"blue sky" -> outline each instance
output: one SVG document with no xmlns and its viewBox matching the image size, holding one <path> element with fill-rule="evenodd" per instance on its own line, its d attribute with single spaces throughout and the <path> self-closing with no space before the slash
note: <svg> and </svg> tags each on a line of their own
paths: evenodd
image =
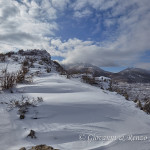
<svg viewBox="0 0 150 150">
<path fill-rule="evenodd" d="M 107 70 L 116 72 L 127 67 L 138 67 L 146 69 L 150 69 L 150 44 L 149 40 L 150 34 L 150 1 L 148 0 L 109 0 L 37 0 L 1 0 L 0 3 L 0 52 L 19 49 L 31 49 L 35 48 L 40 49 L 45 49 L 51 54 L 52 58 L 57 60 L 61 63 L 65 64 L 78 63 L 90 63 L 103 68 Z"/>
</svg>

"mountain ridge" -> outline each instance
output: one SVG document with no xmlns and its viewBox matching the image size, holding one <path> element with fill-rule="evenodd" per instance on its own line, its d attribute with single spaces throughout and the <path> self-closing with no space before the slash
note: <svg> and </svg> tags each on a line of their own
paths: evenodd
<svg viewBox="0 0 150 150">
<path fill-rule="evenodd" d="M 69 72 L 67 73 L 74 74 L 79 74 L 84 73 L 93 75 L 94 77 L 103 76 L 109 77 L 114 81 L 122 82 L 135 83 L 143 83 L 150 82 L 150 71 L 145 69 L 137 68 L 127 68 L 117 73 L 109 72 L 102 69 L 101 68 L 91 64 L 77 63 L 79 64 L 74 64 L 66 66 L 63 67 Z"/>
</svg>

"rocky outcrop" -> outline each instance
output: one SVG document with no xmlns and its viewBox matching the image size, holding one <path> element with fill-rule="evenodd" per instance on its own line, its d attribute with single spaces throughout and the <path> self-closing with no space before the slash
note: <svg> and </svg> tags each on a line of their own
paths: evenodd
<svg viewBox="0 0 150 150">
<path fill-rule="evenodd" d="M 33 148 L 27 149 L 30 150 L 57 150 L 59 149 L 54 149 L 53 147 L 45 145 L 39 145 L 35 146 L 31 147 Z M 24 146 L 23 148 L 19 149 L 20 150 L 27 150 Z"/>
<path fill-rule="evenodd" d="M 27 148 L 23 147 L 18 150 L 27 150 L 25 149 Z"/>
<path fill-rule="evenodd" d="M 46 50 L 32 49 L 30 50 L 25 50 L 27 51 L 21 50 L 20 51 L 19 49 L 18 54 L 24 56 L 28 58 L 32 58 L 34 60 L 32 61 L 37 60 L 41 59 L 41 61 L 46 63 L 47 64 L 51 64 L 51 56 Z"/>
</svg>

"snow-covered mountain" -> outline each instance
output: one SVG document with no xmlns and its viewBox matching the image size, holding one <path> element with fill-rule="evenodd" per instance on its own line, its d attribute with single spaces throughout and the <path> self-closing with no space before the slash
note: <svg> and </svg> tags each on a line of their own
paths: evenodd
<svg viewBox="0 0 150 150">
<path fill-rule="evenodd" d="M 68 72 L 68 73 L 73 74 L 79 74 L 86 73 L 91 74 L 95 77 L 103 76 L 107 76 L 112 73 L 105 71 L 102 69 L 98 67 L 91 64 L 83 63 L 79 63 L 77 64 L 72 64 L 64 66 L 65 68 Z"/>
<path fill-rule="evenodd" d="M 90 74 L 95 77 L 104 76 L 109 77 L 114 81 L 120 82 L 137 83 L 145 83 L 150 82 L 150 71 L 138 68 L 128 68 L 122 71 L 117 73 L 113 73 L 111 72 L 105 71 L 99 67 L 90 64 L 78 63 L 80 64 L 75 64 L 64 66 L 68 73 L 73 74 L 81 74 L 86 73 Z"/>
<path fill-rule="evenodd" d="M 132 83 L 145 83 L 150 82 L 150 71 L 144 69 L 136 68 L 128 68 L 118 73 L 115 73 L 110 76 L 114 81 L 118 81 Z"/>
<path fill-rule="evenodd" d="M 15 53 L 5 56 L 5 61 L 0 62 L 1 73 L 3 78 L 3 66 L 7 66 L 7 70 L 10 72 L 18 71 L 23 64 L 26 68 L 28 65 L 28 71 L 25 75 L 25 80 L 29 80 L 26 78 L 32 76 L 31 82 L 24 82 L 16 83 L 10 92 L 9 90 L 1 90 L 0 97 L 0 150 L 18 150 L 22 147 L 26 147 L 22 150 L 29 150 L 32 146 L 42 144 L 50 145 L 55 148 L 62 150 L 99 150 L 103 149 L 112 150 L 125 150 L 129 149 L 138 150 L 144 149 L 145 150 L 149 150 L 150 130 L 150 120 L 147 114 L 136 107 L 134 102 L 130 101 L 126 101 L 124 97 L 116 93 L 105 90 L 86 84 L 75 78 L 67 79 L 65 70 L 56 62 L 55 62 L 50 59 L 50 55 L 43 55 L 47 51 L 40 52 L 30 55 L 32 51 L 28 51 L 28 53 Z M 109 78 L 101 77 L 100 80 L 109 80 Z M 35 133 L 32 139 L 31 133 Z"/>
</svg>

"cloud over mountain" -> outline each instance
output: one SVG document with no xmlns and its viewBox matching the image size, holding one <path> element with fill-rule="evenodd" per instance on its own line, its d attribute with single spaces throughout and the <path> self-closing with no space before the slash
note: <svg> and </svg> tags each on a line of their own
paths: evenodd
<svg viewBox="0 0 150 150">
<path fill-rule="evenodd" d="M 141 56 L 146 52 L 150 50 L 150 44 L 149 40 L 150 34 L 150 4 L 149 0 L 128 0 L 124 1 L 116 0 L 74 0 L 76 1 L 68 0 L 18 0 L 2 0 L 0 3 L 0 50 L 9 50 L 35 48 L 47 49 L 53 56 L 59 56 L 64 57 L 63 63 L 77 63 L 75 62 L 92 63 L 101 66 L 135 65 L 141 63 L 149 63 L 147 62 L 142 62 Z"/>
</svg>

